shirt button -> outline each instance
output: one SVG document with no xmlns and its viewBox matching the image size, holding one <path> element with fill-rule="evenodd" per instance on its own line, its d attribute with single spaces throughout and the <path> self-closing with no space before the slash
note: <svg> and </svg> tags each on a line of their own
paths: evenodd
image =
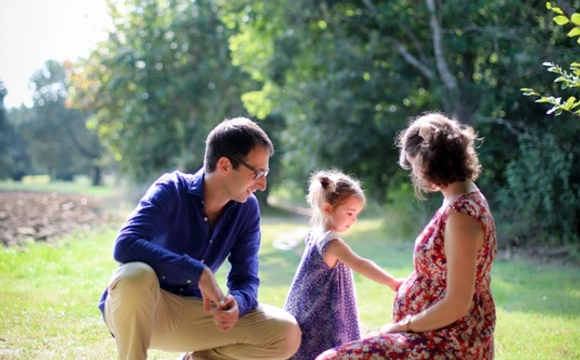
<svg viewBox="0 0 580 360">
<path fill-rule="evenodd" d="M 183 287 L 182 289 L 181 287 L 179 291 L 182 292 L 183 291 Z"/>
<path fill-rule="evenodd" d="M 204 259 L 203 260 L 202 258 L 201 263 L 204 263 Z"/>
<path fill-rule="evenodd" d="M 191 284 L 191 280 L 188 279 L 187 282 L 189 284 Z"/>
<path fill-rule="evenodd" d="M 209 242 L 212 243 L 213 242 L 213 238 L 212 240 L 211 238 Z"/>
<path fill-rule="evenodd" d="M 165 278 L 165 276 L 160 277 L 164 280 Z"/>
<path fill-rule="evenodd" d="M 204 221 L 207 221 L 209 219 L 206 217 L 204 217 Z"/>
</svg>

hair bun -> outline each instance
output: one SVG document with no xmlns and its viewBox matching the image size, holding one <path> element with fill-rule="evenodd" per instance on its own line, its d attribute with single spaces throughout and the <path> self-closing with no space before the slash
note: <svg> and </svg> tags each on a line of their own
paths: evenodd
<svg viewBox="0 0 580 360">
<path fill-rule="evenodd" d="M 322 188 L 326 190 L 329 186 L 330 186 L 331 182 L 329 178 L 329 177 L 322 175 L 319 180 L 322 186 Z"/>
<path fill-rule="evenodd" d="M 432 136 L 433 136 L 432 132 L 436 129 L 435 128 L 428 124 L 426 125 L 424 125 L 419 128 L 418 135 L 425 141 L 430 141 Z"/>
</svg>

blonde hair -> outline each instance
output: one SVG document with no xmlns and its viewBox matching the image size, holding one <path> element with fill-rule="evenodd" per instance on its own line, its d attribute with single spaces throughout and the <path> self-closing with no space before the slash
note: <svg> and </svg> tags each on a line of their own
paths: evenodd
<svg viewBox="0 0 580 360">
<path fill-rule="evenodd" d="M 339 206 L 343 201 L 352 196 L 359 197 L 365 204 L 366 198 L 358 180 L 352 177 L 347 175 L 336 169 L 323 170 L 313 173 L 309 180 L 309 184 L 308 193 L 306 197 L 307 201 L 311 208 L 311 215 L 310 222 L 312 226 L 320 226 L 325 224 L 327 217 L 323 210 L 324 204 L 327 203 L 333 208 Z"/>
</svg>

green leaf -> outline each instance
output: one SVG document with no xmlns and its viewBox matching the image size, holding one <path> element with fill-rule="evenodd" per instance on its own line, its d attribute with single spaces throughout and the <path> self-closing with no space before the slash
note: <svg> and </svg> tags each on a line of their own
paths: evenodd
<svg viewBox="0 0 580 360">
<path fill-rule="evenodd" d="M 561 26 L 569 23 L 569 19 L 566 16 L 560 15 L 553 18 L 554 22 Z"/>
<path fill-rule="evenodd" d="M 559 8 L 558 7 L 555 7 L 551 8 L 552 11 L 561 15 L 563 15 L 563 11 Z"/>
<path fill-rule="evenodd" d="M 551 8 L 552 7 L 550 2 L 546 2 L 546 7 L 549 11 Z"/>
<path fill-rule="evenodd" d="M 580 14 L 578 13 L 574 13 L 571 18 L 571 20 L 574 24 L 579 25 L 580 25 Z"/>
<path fill-rule="evenodd" d="M 568 32 L 567 36 L 570 37 L 579 36 L 580 34 L 580 27 L 574 27 L 573 29 Z"/>
</svg>

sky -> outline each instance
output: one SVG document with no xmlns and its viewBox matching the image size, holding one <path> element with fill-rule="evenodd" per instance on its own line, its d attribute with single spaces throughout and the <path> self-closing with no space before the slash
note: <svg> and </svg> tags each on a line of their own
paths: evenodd
<svg viewBox="0 0 580 360">
<path fill-rule="evenodd" d="M 31 106 L 31 93 L 28 87 L 29 79 L 35 70 L 41 68 L 46 60 L 53 59 L 60 61 L 69 60 L 73 61 L 80 57 L 86 57 L 96 42 L 105 38 L 105 29 L 110 25 L 111 21 L 108 15 L 105 0 L 0 0 L 0 77 L 7 89 L 8 93 L 4 100 L 5 108 L 18 107 L 23 103 L 27 106 Z"/>
</svg>

